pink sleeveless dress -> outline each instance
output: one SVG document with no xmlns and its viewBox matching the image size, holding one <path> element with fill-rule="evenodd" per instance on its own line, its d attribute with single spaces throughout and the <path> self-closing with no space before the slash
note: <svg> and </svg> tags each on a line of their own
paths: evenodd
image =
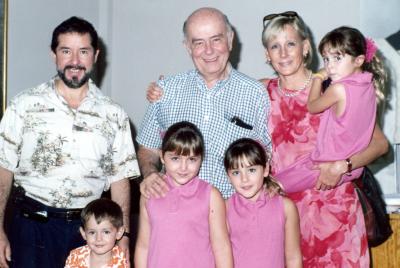
<svg viewBox="0 0 400 268">
<path fill-rule="evenodd" d="M 282 268 L 285 266 L 284 246 L 284 240 L 285 219 L 282 196 L 278 195 L 271 198 L 263 192 L 256 202 L 250 201 L 236 193 L 228 200 L 227 219 L 229 227 L 235 266 L 235 268 L 263 268 L 267 267 Z"/>
<path fill-rule="evenodd" d="M 331 190 L 325 191 L 317 191 L 312 188 L 288 195 L 296 204 L 300 216 L 301 244 L 304 267 L 369 267 L 369 255 L 363 213 L 352 183 L 346 182 Z M 268 125 L 271 132 L 273 146 L 271 167 L 273 175 L 279 172 L 283 172 L 295 162 L 311 153 L 315 148 L 317 140 L 317 133 L 321 119 L 319 115 L 311 115 L 307 110 L 308 89 L 293 97 L 282 96 L 277 87 L 277 79 L 271 79 L 267 86 L 271 101 L 271 112 Z"/>
<path fill-rule="evenodd" d="M 370 143 L 375 124 L 376 108 L 376 102 L 375 91 L 372 81 L 372 74 L 368 72 L 354 74 L 334 82 L 332 84 L 339 83 L 345 86 L 346 100 L 345 112 L 339 117 L 337 117 L 332 107 L 322 113 L 320 125 L 318 131 L 316 145 L 315 149 L 287 167 L 282 171 L 275 172 L 275 176 L 282 184 L 286 192 L 291 193 L 309 189 L 315 186 L 320 171 L 312 169 L 313 165 L 324 162 L 343 160 L 365 149 Z M 364 168 L 360 168 L 353 171 L 351 176 L 344 176 L 345 181 L 349 181 L 360 176 Z"/>
<path fill-rule="evenodd" d="M 211 189 L 211 185 L 197 177 L 184 185 L 177 187 L 172 183 L 171 178 L 167 177 L 170 190 L 164 198 L 152 198 L 148 200 L 146 208 L 149 216 L 150 227 L 151 226 L 147 268 L 161 268 L 165 267 L 184 268 L 190 267 L 195 268 L 208 268 L 215 267 L 214 258 L 211 246 L 209 227 L 209 206 Z"/>
</svg>

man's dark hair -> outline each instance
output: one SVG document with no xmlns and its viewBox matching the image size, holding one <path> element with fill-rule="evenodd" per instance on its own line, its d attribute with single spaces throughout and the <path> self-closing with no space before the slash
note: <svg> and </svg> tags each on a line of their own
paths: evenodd
<svg viewBox="0 0 400 268">
<path fill-rule="evenodd" d="M 79 17 L 74 16 L 64 21 L 55 28 L 53 32 L 51 44 L 51 48 L 54 53 L 56 53 L 56 49 L 58 45 L 59 40 L 58 39 L 59 35 L 69 33 L 77 33 L 82 35 L 88 33 L 91 38 L 91 44 L 93 48 L 95 53 L 98 48 L 98 37 L 97 33 L 95 29 L 91 23 Z"/>
</svg>

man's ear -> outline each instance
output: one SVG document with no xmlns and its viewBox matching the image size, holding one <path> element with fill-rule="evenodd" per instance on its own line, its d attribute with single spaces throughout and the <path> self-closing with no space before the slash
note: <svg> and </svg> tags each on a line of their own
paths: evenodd
<svg viewBox="0 0 400 268">
<path fill-rule="evenodd" d="M 192 55 L 192 50 L 190 44 L 190 43 L 187 39 L 186 37 L 183 41 L 183 44 L 189 55 Z"/>
<path fill-rule="evenodd" d="M 81 235 L 86 242 L 87 238 L 86 240 L 86 234 L 83 228 L 81 227 L 79 228 Z"/>
<path fill-rule="evenodd" d="M 229 51 L 231 51 L 233 47 L 234 31 L 232 30 L 227 33 L 228 43 Z"/>
<path fill-rule="evenodd" d="M 95 52 L 94 59 L 95 64 L 97 61 L 100 50 L 98 48 Z"/>
<path fill-rule="evenodd" d="M 56 64 L 56 54 L 52 49 L 50 52 L 50 56 L 54 61 Z"/>
</svg>

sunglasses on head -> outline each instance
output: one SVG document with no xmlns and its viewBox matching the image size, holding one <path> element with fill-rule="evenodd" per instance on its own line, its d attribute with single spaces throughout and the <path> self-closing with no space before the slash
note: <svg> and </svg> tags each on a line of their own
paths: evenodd
<svg viewBox="0 0 400 268">
<path fill-rule="evenodd" d="M 292 17 L 298 17 L 298 14 L 294 11 L 286 11 L 286 12 L 270 14 L 265 16 L 263 19 L 263 23 L 265 27 L 265 22 L 273 19 L 279 16 L 287 17 L 291 18 Z"/>
</svg>

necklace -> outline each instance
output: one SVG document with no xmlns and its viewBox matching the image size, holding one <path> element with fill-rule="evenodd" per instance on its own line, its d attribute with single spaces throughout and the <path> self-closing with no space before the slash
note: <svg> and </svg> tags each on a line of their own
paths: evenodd
<svg viewBox="0 0 400 268">
<path fill-rule="evenodd" d="M 278 90 L 279 90 L 282 95 L 289 97 L 293 97 L 299 95 L 301 91 L 302 91 L 307 88 L 312 79 L 312 73 L 310 70 L 309 73 L 308 77 L 305 81 L 302 87 L 299 88 L 294 90 L 289 90 L 292 91 L 293 91 L 293 93 L 285 92 L 281 87 L 280 82 L 280 78 L 278 78 L 277 83 Z"/>
</svg>

